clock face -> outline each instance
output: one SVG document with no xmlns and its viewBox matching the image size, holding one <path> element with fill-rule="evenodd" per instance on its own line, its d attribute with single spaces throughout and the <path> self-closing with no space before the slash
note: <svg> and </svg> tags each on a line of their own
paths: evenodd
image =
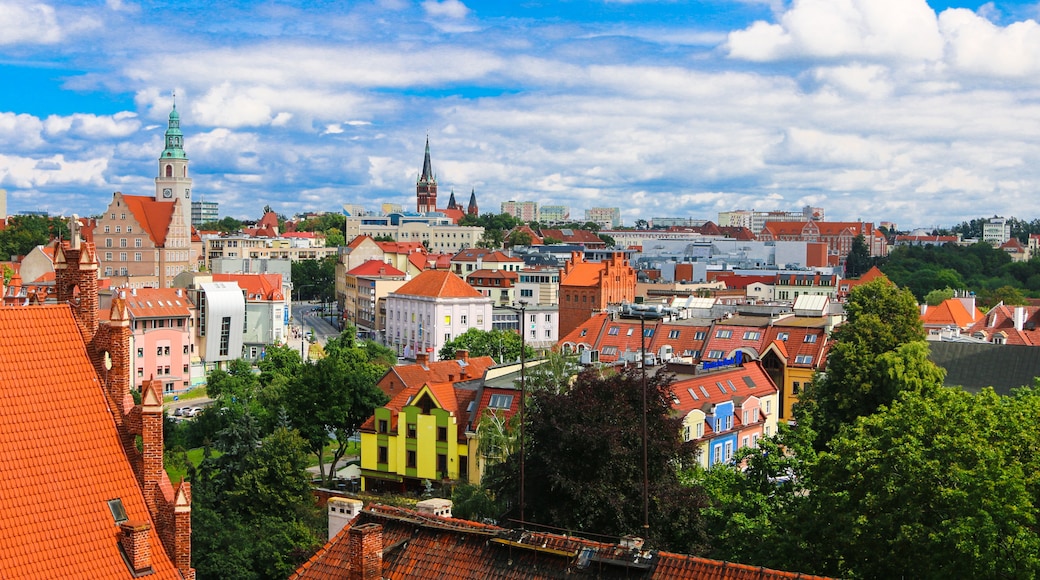
<svg viewBox="0 0 1040 580">
<path fill-rule="evenodd" d="M 166 198 L 171 198 L 173 194 L 173 192 L 171 188 L 164 188 L 163 191 L 163 197 Z"/>
</svg>

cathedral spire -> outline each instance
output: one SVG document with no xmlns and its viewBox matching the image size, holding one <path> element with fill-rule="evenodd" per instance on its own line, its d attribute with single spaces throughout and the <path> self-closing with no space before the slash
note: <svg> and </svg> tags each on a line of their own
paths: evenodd
<svg viewBox="0 0 1040 580">
<path fill-rule="evenodd" d="M 417 182 L 416 188 L 417 202 L 417 212 L 422 213 L 434 212 L 437 211 L 437 182 L 432 170 L 432 165 L 430 151 L 429 138 L 427 135 L 426 142 L 424 160 L 421 174 Z"/>
<path fill-rule="evenodd" d="M 467 209 L 467 214 L 477 216 L 479 211 L 475 195 L 475 189 L 471 189 L 471 194 L 469 202 Z"/>
<path fill-rule="evenodd" d="M 436 183 L 436 179 L 432 171 L 432 167 L 429 141 L 429 137 L 427 136 L 425 148 L 425 152 L 422 172 L 419 181 L 421 183 Z"/>
</svg>

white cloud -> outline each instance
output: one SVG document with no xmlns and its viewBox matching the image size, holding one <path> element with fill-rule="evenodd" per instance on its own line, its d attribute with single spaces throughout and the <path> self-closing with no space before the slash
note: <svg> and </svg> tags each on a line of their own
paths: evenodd
<svg viewBox="0 0 1040 580">
<path fill-rule="evenodd" d="M 755 61 L 769 61 L 794 58 L 817 58 L 864 57 L 891 60 L 934 60 L 941 57 L 943 45 L 935 13 L 924 0 L 795 0 L 790 9 L 781 16 L 777 25 L 759 21 L 747 28 L 730 33 L 726 49 L 731 57 Z"/>
<path fill-rule="evenodd" d="M 5 0 L 0 2 L 0 45 L 23 44 L 51 44 L 59 42 L 63 37 L 59 26 L 54 8 L 48 4 L 40 3 Z"/>
<path fill-rule="evenodd" d="M 423 0 L 422 7 L 429 16 L 437 18 L 464 19 L 468 14 L 470 10 L 460 0 Z"/>
<path fill-rule="evenodd" d="M 123 112 L 109 116 L 101 116 L 81 113 L 65 116 L 50 116 L 44 121 L 43 130 L 50 137 L 62 136 L 67 137 L 72 136 L 85 139 L 114 139 L 125 138 L 140 130 L 141 124 L 135 113 Z"/>
<path fill-rule="evenodd" d="M 965 9 L 948 9 L 939 16 L 940 28 L 947 39 L 948 60 L 951 66 L 958 70 L 975 75 L 1015 77 L 1034 75 L 1040 71 L 1040 27 L 1034 19 L 1013 23 L 1005 27 L 996 26 L 985 18 Z"/>
</svg>

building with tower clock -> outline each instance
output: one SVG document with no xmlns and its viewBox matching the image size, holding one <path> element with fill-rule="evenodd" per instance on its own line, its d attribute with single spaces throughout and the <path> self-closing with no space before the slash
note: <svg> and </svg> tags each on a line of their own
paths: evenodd
<svg viewBox="0 0 1040 580">
<path fill-rule="evenodd" d="M 191 241 L 191 196 L 192 180 L 189 174 L 189 160 L 183 148 L 183 134 L 180 127 L 180 116 L 174 103 L 164 137 L 164 148 L 159 157 L 154 194 L 145 196 L 127 195 L 116 191 L 104 214 L 98 220 L 93 234 L 100 263 L 101 275 L 111 279 L 112 286 L 169 288 L 178 274 L 195 269 Z"/>
</svg>

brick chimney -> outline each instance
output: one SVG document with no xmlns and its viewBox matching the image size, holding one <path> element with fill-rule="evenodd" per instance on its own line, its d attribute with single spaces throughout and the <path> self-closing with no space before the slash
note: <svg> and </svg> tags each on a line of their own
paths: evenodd
<svg viewBox="0 0 1040 580">
<path fill-rule="evenodd" d="M 422 352 L 418 352 L 420 353 L 416 353 L 416 363 L 423 366 L 428 366 L 429 361 L 429 357 L 428 353 Z"/>
<path fill-rule="evenodd" d="M 151 570 L 151 558 L 149 538 L 150 526 L 149 522 L 133 521 L 127 521 L 120 524 L 120 543 L 132 573 L 137 575 Z"/>
<path fill-rule="evenodd" d="M 382 526 L 374 523 L 359 524 L 349 529 L 348 536 L 348 580 L 379 580 L 382 575 Z"/>
<path fill-rule="evenodd" d="M 141 431 L 143 456 L 142 483 L 146 502 L 154 518 L 158 519 L 157 498 L 164 473 L 163 460 L 163 413 L 162 386 L 161 382 L 153 380 L 143 382 L 142 389 L 141 420 Z"/>
<path fill-rule="evenodd" d="M 455 360 L 468 361 L 469 357 L 469 353 L 468 349 L 457 349 L 455 353 Z"/>
</svg>

